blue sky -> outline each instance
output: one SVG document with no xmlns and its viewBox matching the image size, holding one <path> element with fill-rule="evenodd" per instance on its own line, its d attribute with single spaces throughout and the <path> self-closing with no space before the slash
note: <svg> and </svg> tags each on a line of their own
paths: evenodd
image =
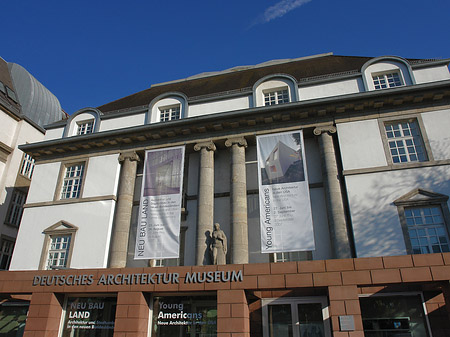
<svg viewBox="0 0 450 337">
<path fill-rule="evenodd" d="M 408 58 L 450 58 L 450 1 L 384 0 L 373 1 L 361 0 L 259 0 L 158 1 L 154 0 L 104 1 L 69 1 L 61 0 L 25 1 L 18 0 L 2 2 L 2 34 L 0 54 L 6 61 L 21 64 L 57 96 L 64 110 L 70 114 L 84 107 L 95 107 L 148 88 L 152 84 L 183 78 L 203 72 L 222 70 L 241 65 L 251 65 L 274 59 L 293 58 L 329 52 L 339 55 L 369 56 L 396 55 Z"/>
</svg>

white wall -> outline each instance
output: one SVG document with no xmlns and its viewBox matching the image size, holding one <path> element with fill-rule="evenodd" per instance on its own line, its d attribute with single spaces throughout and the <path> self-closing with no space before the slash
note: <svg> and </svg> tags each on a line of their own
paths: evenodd
<svg viewBox="0 0 450 337">
<path fill-rule="evenodd" d="M 384 149 L 378 122 L 376 119 L 369 120 L 337 124 L 337 132 L 343 165 L 344 170 L 359 169 L 365 168 L 386 166 L 387 162 Z"/>
<path fill-rule="evenodd" d="M 145 121 L 145 113 L 139 113 L 139 114 L 124 116 L 116 118 L 110 118 L 102 120 L 101 119 L 99 132 L 105 131 L 119 129 L 136 126 L 144 125 Z"/>
<path fill-rule="evenodd" d="M 444 80 L 448 80 L 450 79 L 450 75 L 448 67 L 445 65 L 443 65 L 438 67 L 422 68 L 413 70 L 413 73 L 417 84 L 425 83 Z"/>
<path fill-rule="evenodd" d="M 112 195 L 116 195 L 119 178 L 120 168 L 120 164 L 118 160 L 119 154 L 112 154 L 103 156 L 90 157 L 85 175 L 84 187 L 82 193 L 82 198 Z"/>
<path fill-rule="evenodd" d="M 361 78 L 353 78 L 355 79 L 350 79 L 332 82 L 330 83 L 324 83 L 317 85 L 303 86 L 298 89 L 299 93 L 300 101 L 328 97 L 357 93 L 363 91 L 364 86 L 363 86 Z"/>
<path fill-rule="evenodd" d="M 107 264 L 111 230 L 115 204 L 115 201 L 107 201 L 89 202 L 81 204 L 78 203 L 40 207 L 26 208 L 24 212 L 21 227 L 15 249 L 15 252 L 28 252 L 25 254 L 13 254 L 10 270 L 36 270 L 38 269 L 45 236 L 43 232 L 45 229 L 62 220 L 70 223 L 78 228 L 73 243 L 73 253 L 70 267 L 75 269 L 80 268 L 105 268 Z"/>
<path fill-rule="evenodd" d="M 188 117 L 192 117 L 223 112 L 234 111 L 249 108 L 251 96 L 243 96 L 245 97 L 240 97 L 220 100 L 211 102 L 212 101 L 195 104 L 190 104 L 189 109 Z"/>
<path fill-rule="evenodd" d="M 357 257 L 400 255 L 406 254 L 406 250 L 402 231 L 396 206 L 393 203 L 396 199 L 417 188 L 421 188 L 450 196 L 450 166 L 436 166 L 434 167 L 420 168 L 349 176 L 345 177 L 347 189 L 356 247 Z"/>
<path fill-rule="evenodd" d="M 7 145 L 11 147 L 13 147 L 13 141 L 15 137 L 16 128 L 18 124 L 18 121 L 13 118 L 0 109 L 0 122 L 1 128 L 0 137 L 0 141 Z"/>
<path fill-rule="evenodd" d="M 30 187 L 27 199 L 27 203 L 46 202 L 53 201 L 61 165 L 61 163 L 57 162 L 53 163 L 36 164 L 33 175 L 33 178 Z"/>
<path fill-rule="evenodd" d="M 450 159 L 450 108 L 445 110 L 435 111 L 421 114 L 423 123 L 425 127 L 426 133 L 429 141 L 433 156 L 435 160 L 441 160 Z"/>
<path fill-rule="evenodd" d="M 54 128 L 46 130 L 45 139 L 44 139 L 45 141 L 62 138 L 64 131 L 64 127 L 59 127 L 61 128 Z"/>
</svg>

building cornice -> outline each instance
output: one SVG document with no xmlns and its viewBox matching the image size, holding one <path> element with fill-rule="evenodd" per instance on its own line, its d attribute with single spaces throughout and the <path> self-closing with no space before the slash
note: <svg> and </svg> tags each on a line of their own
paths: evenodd
<svg viewBox="0 0 450 337">
<path fill-rule="evenodd" d="M 206 115 L 167 122 L 142 125 L 84 135 L 52 140 L 19 146 L 21 150 L 30 154 L 37 160 L 86 153 L 115 149 L 119 151 L 126 149 L 139 147 L 146 148 L 154 145 L 181 142 L 190 143 L 190 140 L 211 139 L 211 134 L 223 135 L 283 127 L 302 126 L 313 122 L 317 124 L 337 119 L 376 115 L 393 109 L 420 108 L 425 105 L 429 106 L 431 101 L 433 106 L 448 104 L 450 96 L 450 80 L 442 81 L 403 87 L 316 99 L 271 106 L 267 106 Z"/>
</svg>

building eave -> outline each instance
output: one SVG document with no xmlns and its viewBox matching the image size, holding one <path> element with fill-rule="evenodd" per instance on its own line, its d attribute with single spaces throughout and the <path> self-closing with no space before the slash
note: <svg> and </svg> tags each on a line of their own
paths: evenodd
<svg viewBox="0 0 450 337">
<path fill-rule="evenodd" d="M 312 123 L 318 124 L 333 121 L 338 118 L 350 117 L 374 113 L 381 114 L 381 109 L 386 110 L 403 106 L 421 106 L 424 102 L 443 103 L 450 98 L 450 80 L 396 88 L 337 96 L 264 107 L 260 107 L 206 115 L 167 122 L 142 125 L 90 134 L 46 141 L 23 145 L 18 148 L 31 155 L 38 160 L 55 158 L 70 155 L 85 154 L 105 150 L 114 150 L 121 151 L 128 148 L 141 149 L 171 144 L 189 143 L 197 140 L 221 137 L 230 133 L 255 133 L 264 128 L 270 129 L 296 126 L 300 128 Z"/>
</svg>

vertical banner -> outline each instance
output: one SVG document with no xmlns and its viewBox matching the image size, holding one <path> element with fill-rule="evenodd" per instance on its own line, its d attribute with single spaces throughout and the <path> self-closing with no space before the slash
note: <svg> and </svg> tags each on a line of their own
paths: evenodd
<svg viewBox="0 0 450 337">
<path fill-rule="evenodd" d="M 257 136 L 258 166 L 260 213 L 261 239 L 261 253 L 304 251 L 314 250 L 315 246 L 311 210 L 302 130 L 291 132 Z"/>
<path fill-rule="evenodd" d="M 184 146 L 170 148 L 146 151 L 144 166 L 139 215 L 139 219 L 136 237 L 135 255 L 135 259 L 154 259 L 179 258 L 179 239 L 181 215 L 182 189 L 184 161 L 184 154 L 185 150 Z"/>
</svg>

